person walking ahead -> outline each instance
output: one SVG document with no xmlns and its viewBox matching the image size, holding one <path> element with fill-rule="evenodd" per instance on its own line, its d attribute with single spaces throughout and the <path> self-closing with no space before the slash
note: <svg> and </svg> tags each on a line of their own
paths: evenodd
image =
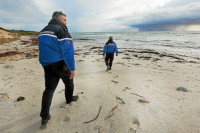
<svg viewBox="0 0 200 133">
<path fill-rule="evenodd" d="M 75 75 L 75 66 L 74 51 L 73 40 L 68 32 L 68 30 L 66 26 L 66 16 L 63 12 L 55 11 L 52 16 L 52 18 L 46 27 L 43 28 L 39 34 L 38 38 L 39 46 L 39 61 L 43 67 L 44 68 L 45 84 L 45 89 L 43 93 L 42 100 L 42 107 L 40 115 L 42 119 L 41 126 L 47 127 L 46 126 L 48 121 L 51 117 L 49 113 L 52 100 L 54 92 L 58 84 L 60 77 L 65 85 L 65 93 L 66 103 L 68 104 L 78 99 L 78 96 L 73 96 L 74 86 L 73 82 L 73 78 Z"/>
<path fill-rule="evenodd" d="M 105 63 L 107 67 L 107 71 L 110 70 L 111 70 L 112 64 L 114 58 L 114 54 L 116 51 L 116 56 L 118 56 L 118 49 L 115 42 L 114 43 L 113 38 L 114 37 L 110 36 L 108 41 L 106 43 L 104 47 L 103 54 L 103 55 L 105 58 Z"/>
</svg>

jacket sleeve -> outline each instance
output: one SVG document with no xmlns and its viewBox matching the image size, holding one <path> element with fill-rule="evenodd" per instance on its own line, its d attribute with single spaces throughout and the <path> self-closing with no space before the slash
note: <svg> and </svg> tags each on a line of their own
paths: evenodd
<svg viewBox="0 0 200 133">
<path fill-rule="evenodd" d="M 118 56 L 118 49 L 116 45 L 115 46 L 116 56 Z"/>
<path fill-rule="evenodd" d="M 64 60 L 64 62 L 65 62 L 67 66 L 70 71 L 74 71 L 75 69 L 75 63 L 74 54 L 74 50 L 73 39 L 69 38 L 62 38 L 64 39 L 59 39 L 60 47 L 62 52 L 62 56 Z"/>
<path fill-rule="evenodd" d="M 107 51 L 107 46 L 105 44 L 103 52 L 103 57 Z"/>
</svg>

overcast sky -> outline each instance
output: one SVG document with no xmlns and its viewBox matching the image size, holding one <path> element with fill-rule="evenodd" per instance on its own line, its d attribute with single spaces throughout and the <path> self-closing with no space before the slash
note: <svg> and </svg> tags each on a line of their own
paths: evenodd
<svg viewBox="0 0 200 133">
<path fill-rule="evenodd" d="M 67 26 L 70 32 L 103 32 L 126 31 L 162 31 L 166 30 L 191 31 L 200 31 L 200 0 L 0 0 L 0 26 L 6 29 L 27 30 L 39 31 L 45 26 L 46 26 L 51 18 L 53 12 L 57 10 L 62 11 L 67 14 Z"/>
</svg>

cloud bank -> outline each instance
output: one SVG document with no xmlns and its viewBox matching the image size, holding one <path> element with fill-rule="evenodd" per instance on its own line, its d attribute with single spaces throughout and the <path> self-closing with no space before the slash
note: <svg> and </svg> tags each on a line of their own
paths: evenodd
<svg viewBox="0 0 200 133">
<path fill-rule="evenodd" d="M 40 31 L 48 23 L 51 18 L 52 13 L 57 10 L 61 10 L 67 14 L 67 26 L 71 32 L 102 32 L 106 31 L 110 32 L 115 31 L 145 31 L 184 30 L 188 31 L 200 30 L 200 4 L 199 0 L 150 0 L 142 0 L 138 1 L 132 0 L 100 0 L 72 0 L 74 1 L 66 0 L 29 0 L 28 2 L 25 0 L 21 0 L 17 2 L 13 0 L 0 1 L 0 27 L 11 29 L 18 29 Z"/>
</svg>

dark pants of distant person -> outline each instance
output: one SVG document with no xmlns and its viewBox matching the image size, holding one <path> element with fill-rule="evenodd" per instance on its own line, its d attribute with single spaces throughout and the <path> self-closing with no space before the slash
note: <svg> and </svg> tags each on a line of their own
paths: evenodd
<svg viewBox="0 0 200 133">
<path fill-rule="evenodd" d="M 114 57 L 114 52 L 109 52 L 111 53 L 106 53 L 105 62 L 107 67 L 108 65 L 111 69 L 112 66 L 112 64 Z"/>
<path fill-rule="evenodd" d="M 40 115 L 42 118 L 43 119 L 47 119 L 49 116 L 50 115 L 49 112 L 52 100 L 54 92 L 58 84 L 60 77 L 65 85 L 65 94 L 66 102 L 69 103 L 72 101 L 73 92 L 74 88 L 73 79 L 69 79 L 70 75 L 70 71 L 68 70 L 66 65 L 63 60 L 58 62 L 57 62 L 53 64 L 48 65 L 43 67 L 44 68 L 45 84 L 45 89 L 43 93 L 42 102 L 42 107 Z"/>
</svg>

